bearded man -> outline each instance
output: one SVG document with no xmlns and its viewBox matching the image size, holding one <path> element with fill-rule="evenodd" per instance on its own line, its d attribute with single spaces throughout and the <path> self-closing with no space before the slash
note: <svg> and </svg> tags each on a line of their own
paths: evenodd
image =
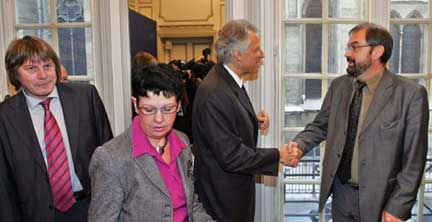
<svg viewBox="0 0 432 222">
<path fill-rule="evenodd" d="M 389 222 L 406 220 L 411 217 L 411 209 L 415 203 L 425 164 L 428 145 L 428 123 L 429 115 L 427 94 L 424 87 L 411 80 L 394 74 L 385 67 L 391 55 L 393 43 L 392 37 L 386 29 L 371 23 L 365 23 L 355 26 L 350 32 L 345 54 L 348 63 L 347 74 L 334 79 L 326 95 L 320 111 L 313 121 L 288 144 L 299 153 L 298 158 L 326 140 L 319 204 L 320 211 L 322 210 L 328 197 L 332 194 L 332 213 L 333 221 L 375 222 L 384 221 Z"/>
</svg>

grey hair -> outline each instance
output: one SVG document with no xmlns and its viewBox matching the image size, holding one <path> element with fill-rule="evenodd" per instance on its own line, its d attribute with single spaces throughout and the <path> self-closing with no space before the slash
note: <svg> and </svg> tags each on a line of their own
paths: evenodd
<svg viewBox="0 0 432 222">
<path fill-rule="evenodd" d="M 248 35 L 253 32 L 257 33 L 257 28 L 252 24 L 249 21 L 242 19 L 238 20 L 232 20 L 227 23 L 219 30 L 218 34 L 218 38 L 215 44 L 218 62 L 226 64 L 230 64 L 232 62 L 233 50 L 236 49 L 240 50 L 242 53 L 247 51 L 249 44 L 249 40 Z"/>
</svg>

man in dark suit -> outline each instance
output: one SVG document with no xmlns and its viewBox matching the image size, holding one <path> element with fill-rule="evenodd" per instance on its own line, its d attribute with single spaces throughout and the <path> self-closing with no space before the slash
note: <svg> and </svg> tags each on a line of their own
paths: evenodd
<svg viewBox="0 0 432 222">
<path fill-rule="evenodd" d="M 264 55 L 260 47 L 259 39 L 256 28 L 246 20 L 235 20 L 227 23 L 220 31 L 216 45 L 218 62 L 203 80 L 196 93 L 193 109 L 193 134 L 197 152 L 195 163 L 196 186 L 200 200 L 207 211 L 215 220 L 225 222 L 254 222 L 255 192 L 255 175 L 263 174 L 268 175 L 277 175 L 279 162 L 287 163 L 290 157 L 287 149 L 283 147 L 279 149 L 273 148 L 269 149 L 257 148 L 258 129 L 264 130 L 268 128 L 269 121 L 267 112 L 260 112 L 257 116 L 244 88 L 242 78 L 250 74 L 257 73 Z"/>
<path fill-rule="evenodd" d="M 332 193 L 332 211 L 333 221 L 353 221 L 382 222 L 404 221 L 410 218 L 424 170 L 428 145 L 428 123 L 429 115 L 427 94 L 425 88 L 413 81 L 391 73 L 385 66 L 392 53 L 393 40 L 389 32 L 382 27 L 369 23 L 356 25 L 351 31 L 345 54 L 348 63 L 347 74 L 335 79 L 326 95 L 320 111 L 313 121 L 290 142 L 290 149 L 296 150 L 299 158 L 326 139 L 326 144 L 320 194 L 319 209 L 322 210 L 328 197 Z M 294 165 L 298 159 L 293 161 Z"/>
<path fill-rule="evenodd" d="M 90 181 L 88 173 L 89 162 L 95 148 L 112 138 L 112 131 L 102 102 L 94 86 L 84 84 L 58 83 L 60 75 L 60 65 L 58 57 L 52 48 L 44 41 L 36 37 L 26 36 L 12 42 L 6 52 L 5 63 L 9 79 L 16 88 L 20 88 L 19 92 L 14 96 L 0 104 L 0 196 L 2 200 L 0 204 L 0 221 L 14 222 L 19 221 L 46 222 L 62 221 L 87 222 L 87 213 L 90 200 Z"/>
</svg>

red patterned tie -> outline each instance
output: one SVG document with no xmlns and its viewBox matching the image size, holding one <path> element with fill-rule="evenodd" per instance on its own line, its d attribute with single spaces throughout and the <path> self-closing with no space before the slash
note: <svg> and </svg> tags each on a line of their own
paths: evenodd
<svg viewBox="0 0 432 222">
<path fill-rule="evenodd" d="M 49 108 L 51 98 L 48 98 L 41 103 L 45 111 L 44 125 L 45 135 L 44 139 L 48 165 L 48 171 L 55 208 L 60 211 L 65 212 L 70 209 L 75 202 L 73 195 L 72 185 L 66 151 L 60 130 L 54 117 Z"/>
</svg>

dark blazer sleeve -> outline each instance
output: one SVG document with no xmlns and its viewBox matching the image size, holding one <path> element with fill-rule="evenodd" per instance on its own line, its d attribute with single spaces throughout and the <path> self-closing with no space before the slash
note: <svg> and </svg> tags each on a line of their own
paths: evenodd
<svg viewBox="0 0 432 222">
<path fill-rule="evenodd" d="M 6 151 L 5 140 L 0 141 L 0 221 L 17 222 L 21 221 L 20 217 L 17 193 L 16 186 L 13 179 L 11 174 L 11 170 L 9 166 Z M 3 125 L 0 129 L 0 134 L 1 134 L 0 138 L 5 138 L 5 133 L 3 130 Z"/>
<path fill-rule="evenodd" d="M 111 128 L 107 114 L 103 103 L 95 87 L 92 84 L 91 97 L 94 110 L 96 125 L 96 129 L 98 144 L 101 145 L 113 138 L 113 136 Z"/>
<path fill-rule="evenodd" d="M 251 126 L 240 125 L 238 118 L 242 118 L 239 112 L 241 111 L 235 108 L 239 106 L 232 97 L 222 91 L 213 94 L 205 101 L 197 114 L 199 117 L 200 131 L 207 132 L 200 134 L 205 143 L 214 155 L 221 167 L 226 171 L 234 173 L 256 174 L 277 175 L 279 160 L 279 151 L 276 149 L 267 149 L 252 147 L 250 141 L 245 141 L 243 134 L 253 135 L 255 129 Z M 252 141 L 253 145 L 255 145 L 255 141 Z"/>
<path fill-rule="evenodd" d="M 406 220 L 411 216 L 411 210 L 416 201 L 417 193 L 423 174 L 426 161 L 428 142 L 429 105 L 428 104 L 427 93 L 424 87 L 419 86 L 412 97 L 408 110 L 406 121 L 406 127 L 403 140 L 402 149 L 402 160 L 401 167 L 395 181 L 388 181 L 391 182 L 395 182 L 394 188 L 386 202 L 384 210 L 401 219 Z"/>
</svg>

